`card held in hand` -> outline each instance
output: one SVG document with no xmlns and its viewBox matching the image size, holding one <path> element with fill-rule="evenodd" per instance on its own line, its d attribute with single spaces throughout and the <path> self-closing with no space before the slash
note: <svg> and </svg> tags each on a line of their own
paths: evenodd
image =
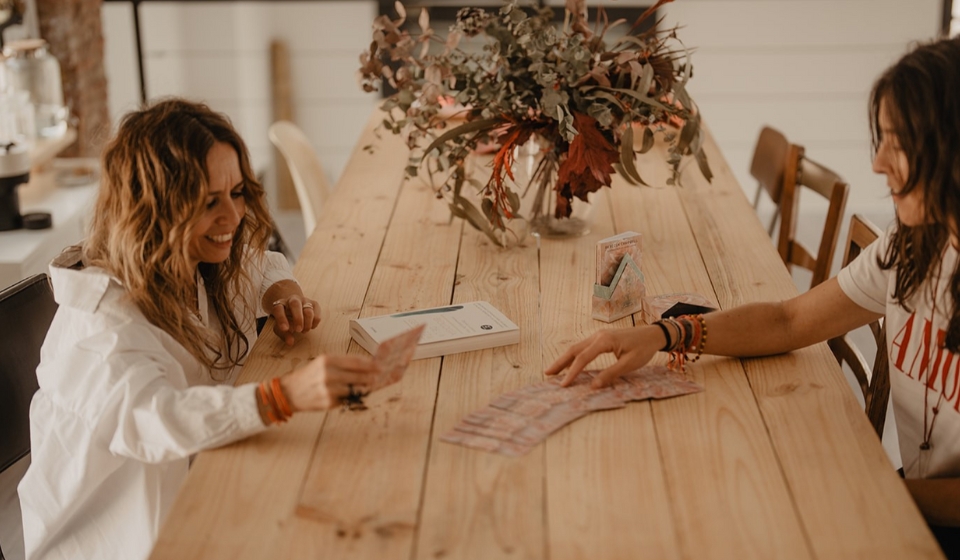
<svg viewBox="0 0 960 560">
<path fill-rule="evenodd" d="M 370 391 L 379 389 L 400 381 L 413 356 L 426 325 L 420 325 L 414 328 L 382 342 L 377 349 L 374 359 L 380 367 L 380 372 Z"/>
<path fill-rule="evenodd" d="M 661 366 L 647 366 L 623 376 L 610 386 L 595 390 L 590 386 L 598 371 L 594 370 L 582 372 L 570 387 L 561 387 L 559 376 L 544 382 L 532 384 L 499 396 L 489 405 L 466 416 L 451 430 L 440 437 L 442 441 L 513 457 L 524 455 L 558 429 L 592 412 L 624 407 L 628 401 L 665 398 L 703 391 L 701 386 L 678 373 Z"/>
</svg>

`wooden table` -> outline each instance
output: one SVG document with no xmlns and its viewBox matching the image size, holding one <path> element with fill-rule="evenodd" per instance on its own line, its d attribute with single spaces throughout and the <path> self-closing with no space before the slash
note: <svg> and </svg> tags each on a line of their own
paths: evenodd
<svg viewBox="0 0 960 560">
<path fill-rule="evenodd" d="M 709 185 L 692 164 L 683 175 L 683 188 L 634 188 L 620 181 L 594 198 L 593 232 L 579 239 L 528 241 L 521 247 L 503 251 L 449 213 L 426 182 L 401 180 L 408 154 L 398 138 L 385 135 L 372 156 L 359 148 L 375 140 L 369 125 L 295 270 L 307 293 L 321 303 L 325 318 L 319 330 L 288 350 L 272 335 L 259 340 L 239 381 L 250 382 L 281 374 L 322 353 L 364 353 L 348 336 L 349 318 L 481 299 L 490 301 L 521 326 L 521 344 L 412 362 L 402 382 L 368 398 L 369 410 L 298 414 L 290 423 L 243 442 L 199 455 L 161 534 L 152 559 L 446 558 L 603 559 L 941 558 L 935 542 L 886 456 L 825 344 L 777 357 L 741 360 L 707 356 L 688 370 L 706 389 L 703 393 L 593 414 L 562 429 L 524 458 L 508 458 L 437 441 L 462 417 L 502 393 L 543 379 L 542 369 L 573 342 L 607 325 L 589 318 L 596 240 L 629 229 L 644 234 L 643 263 L 649 294 L 689 291 L 713 295 L 724 309 L 751 301 L 785 299 L 797 293 L 773 246 L 712 140 L 705 147 L 716 177 Z M 654 155 L 642 168 L 647 181 L 663 186 L 668 167 Z M 633 325 L 629 316 L 613 326 Z"/>
</svg>

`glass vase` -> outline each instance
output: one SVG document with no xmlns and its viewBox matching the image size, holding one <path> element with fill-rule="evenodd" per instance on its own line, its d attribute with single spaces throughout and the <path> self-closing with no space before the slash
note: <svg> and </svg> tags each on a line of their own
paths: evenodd
<svg viewBox="0 0 960 560">
<path fill-rule="evenodd" d="M 543 148 L 532 138 L 522 149 L 517 161 L 523 163 L 523 172 L 532 179 L 529 188 L 535 192 L 527 212 L 530 217 L 530 230 L 543 237 L 559 238 L 584 236 L 590 232 L 592 220 L 592 206 L 587 202 L 575 198 L 571 204 L 571 213 L 569 217 L 557 218 L 556 206 L 558 198 L 555 190 L 560 158 L 558 154 L 548 152 L 549 147 Z"/>
</svg>

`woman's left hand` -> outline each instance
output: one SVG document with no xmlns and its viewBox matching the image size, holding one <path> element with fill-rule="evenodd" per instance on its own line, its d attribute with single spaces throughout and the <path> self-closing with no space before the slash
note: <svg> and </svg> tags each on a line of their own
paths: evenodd
<svg viewBox="0 0 960 560">
<path fill-rule="evenodd" d="M 316 301 L 301 295 L 292 295 L 273 302 L 270 312 L 275 321 L 273 329 L 276 335 L 285 341 L 288 346 L 292 346 L 295 341 L 294 333 L 305 333 L 317 327 L 321 320 L 321 313 L 319 305 Z"/>
<path fill-rule="evenodd" d="M 295 333 L 305 333 L 315 328 L 320 324 L 321 316 L 319 304 L 314 300 L 306 297 L 298 283 L 294 281 L 285 279 L 277 282 L 270 286 L 263 295 L 262 306 L 275 320 L 273 330 L 289 347 L 295 343 Z"/>
</svg>

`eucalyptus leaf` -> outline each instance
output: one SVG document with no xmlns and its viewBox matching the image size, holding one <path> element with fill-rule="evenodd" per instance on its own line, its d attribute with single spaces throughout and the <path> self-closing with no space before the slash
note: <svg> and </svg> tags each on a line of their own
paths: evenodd
<svg viewBox="0 0 960 560">
<path fill-rule="evenodd" d="M 613 167 L 617 174 L 624 178 L 627 183 L 634 186 L 639 186 L 639 183 L 635 182 L 627 173 L 619 162 L 611 164 Z"/>
<path fill-rule="evenodd" d="M 647 96 L 626 88 L 604 88 L 608 91 L 624 94 L 634 98 L 648 105 L 666 111 L 671 111 L 665 105 Z"/>
<path fill-rule="evenodd" d="M 636 182 L 645 186 L 649 186 L 642 178 L 636 168 L 635 161 L 635 157 L 633 149 L 633 130 L 632 125 L 628 124 L 622 136 L 620 144 L 620 163 L 627 176 L 631 178 Z"/>
<path fill-rule="evenodd" d="M 652 64 L 644 64 L 642 74 L 640 85 L 637 89 L 637 91 L 645 95 L 647 95 L 653 83 L 653 80 L 655 76 L 654 70 Z"/>
<path fill-rule="evenodd" d="M 515 192 L 511 190 L 507 190 L 507 199 L 510 206 L 511 210 L 514 214 L 518 214 L 520 210 L 521 202 L 519 195 Z"/>
<path fill-rule="evenodd" d="M 644 128 L 642 143 L 639 153 L 643 154 L 648 152 L 653 146 L 655 141 L 654 133 L 652 129 L 648 126 Z"/>
<path fill-rule="evenodd" d="M 688 119 L 681 130 L 676 149 L 679 154 L 685 154 L 689 153 L 690 144 L 699 128 L 694 120 Z"/>
<path fill-rule="evenodd" d="M 701 172 L 705 178 L 708 182 L 712 182 L 713 175 L 708 162 L 705 152 L 701 149 L 694 154 L 696 160 L 699 168 Z"/>
<path fill-rule="evenodd" d="M 421 8 L 418 22 L 420 27 L 422 31 L 426 32 L 430 30 L 430 24 L 429 11 L 425 8 Z"/>
<path fill-rule="evenodd" d="M 478 230 L 491 235 L 492 231 L 490 223 L 484 216 L 473 204 L 463 197 L 454 198 L 454 202 L 450 204 L 452 211 L 455 208 L 461 212 L 458 215 L 466 220 Z"/>
<path fill-rule="evenodd" d="M 446 142 L 467 133 L 490 129 L 503 122 L 499 119 L 493 118 L 491 119 L 484 119 L 468 122 L 453 129 L 436 138 L 424 151 L 425 157 L 435 149 L 438 149 Z"/>
</svg>

